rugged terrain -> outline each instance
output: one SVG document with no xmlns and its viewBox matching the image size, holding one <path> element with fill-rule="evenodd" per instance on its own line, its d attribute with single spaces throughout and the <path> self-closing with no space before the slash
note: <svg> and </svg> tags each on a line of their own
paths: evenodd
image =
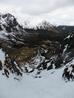
<svg viewBox="0 0 74 98">
<path fill-rule="evenodd" d="M 19 76 L 19 75 L 22 76 L 24 72 L 26 73 L 30 73 L 35 71 L 36 70 L 37 70 L 37 74 L 39 74 L 44 70 L 56 69 L 60 68 L 64 66 L 68 63 L 72 61 L 74 58 L 74 36 L 73 29 L 70 30 L 71 27 L 67 26 L 57 26 L 59 27 L 47 25 L 49 27 L 46 27 L 46 24 L 44 24 L 40 27 L 34 28 L 22 28 L 24 27 L 20 25 L 17 20 L 14 16 L 8 13 L 6 14 L 1 14 L 0 17 L 0 46 L 2 50 L 5 54 L 5 59 L 3 63 L 2 62 L 1 60 L 0 65 L 0 70 L 1 70 L 5 71 L 1 74 L 6 75 L 6 77 L 9 77 L 11 73 L 16 75 Z M 63 75 L 66 77 L 68 77 L 65 74 Z"/>
</svg>

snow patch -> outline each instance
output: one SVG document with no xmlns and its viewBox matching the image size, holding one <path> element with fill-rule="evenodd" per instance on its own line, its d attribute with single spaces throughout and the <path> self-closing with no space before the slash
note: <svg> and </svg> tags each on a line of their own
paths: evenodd
<svg viewBox="0 0 74 98">
<path fill-rule="evenodd" d="M 5 58 L 5 54 L 2 50 L 1 48 L 0 51 L 0 59 L 2 62 L 2 64 L 4 64 Z"/>
</svg>

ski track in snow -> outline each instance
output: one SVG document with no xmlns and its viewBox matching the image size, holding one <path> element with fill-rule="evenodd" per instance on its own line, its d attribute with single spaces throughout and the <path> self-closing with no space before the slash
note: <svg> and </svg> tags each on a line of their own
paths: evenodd
<svg viewBox="0 0 74 98">
<path fill-rule="evenodd" d="M 73 94 L 74 88 L 74 82 L 68 82 L 66 83 L 62 78 L 63 68 L 60 68 L 62 69 L 47 71 L 43 71 L 41 74 L 42 78 L 34 78 L 35 73 L 32 73 L 28 75 L 26 74 L 24 74 L 20 81 L 14 80 L 12 74 L 8 80 L 4 75 L 3 77 L 0 73 L 0 98 L 74 98 L 74 92 Z"/>
</svg>

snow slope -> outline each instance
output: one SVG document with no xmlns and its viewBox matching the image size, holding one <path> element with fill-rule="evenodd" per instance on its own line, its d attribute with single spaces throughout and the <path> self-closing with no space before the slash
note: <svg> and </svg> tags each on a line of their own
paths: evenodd
<svg viewBox="0 0 74 98">
<path fill-rule="evenodd" d="M 8 79 L 0 74 L 0 98 L 74 98 L 74 92 L 73 94 L 74 88 L 74 82 L 67 82 L 67 83 L 64 81 L 63 80 L 61 77 L 63 76 L 61 76 L 63 72 L 64 67 L 60 69 L 48 71 L 43 71 L 41 74 L 42 78 L 34 78 L 35 76 L 35 72 L 30 74 L 24 74 L 22 78 L 19 77 L 20 81 L 18 81 L 12 78 L 14 77 L 11 75 L 12 76 Z"/>
<path fill-rule="evenodd" d="M 4 65 L 5 55 L 5 54 L 2 50 L 1 48 L 0 51 L 0 59 Z"/>
</svg>

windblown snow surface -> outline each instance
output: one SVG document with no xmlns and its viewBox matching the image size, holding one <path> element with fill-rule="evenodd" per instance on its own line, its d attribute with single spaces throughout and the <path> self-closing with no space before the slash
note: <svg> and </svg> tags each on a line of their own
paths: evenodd
<svg viewBox="0 0 74 98">
<path fill-rule="evenodd" d="M 5 76 L 4 76 L 0 74 L 0 98 L 74 98 L 74 82 L 70 81 L 71 82 L 66 82 L 62 79 L 62 75 L 64 67 L 61 68 L 56 70 L 54 69 L 53 69 L 49 71 L 44 71 L 40 74 L 41 76 L 41 78 L 35 78 L 35 74 L 37 73 L 33 72 L 35 73 L 25 74 L 24 73 L 23 77 L 19 77 L 19 81 L 14 79 L 13 78 L 12 74 L 8 80 Z"/>
</svg>

